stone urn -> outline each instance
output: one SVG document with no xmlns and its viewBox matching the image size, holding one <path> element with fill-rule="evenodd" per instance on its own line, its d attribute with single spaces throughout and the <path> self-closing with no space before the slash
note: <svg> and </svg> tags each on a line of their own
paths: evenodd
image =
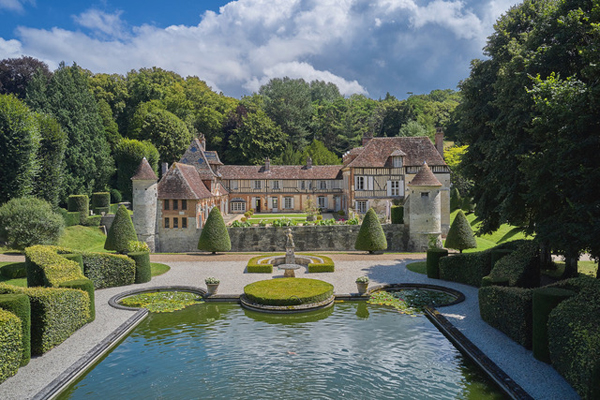
<svg viewBox="0 0 600 400">
<path fill-rule="evenodd" d="M 369 280 L 368 278 L 363 276 L 356 279 L 356 281 L 357 289 L 358 293 L 362 295 L 366 293 L 368 288 Z"/>
<path fill-rule="evenodd" d="M 205 283 L 207 287 L 207 295 L 210 296 L 216 294 L 217 294 L 218 287 L 220 283 L 219 279 L 213 278 L 205 278 Z"/>
</svg>

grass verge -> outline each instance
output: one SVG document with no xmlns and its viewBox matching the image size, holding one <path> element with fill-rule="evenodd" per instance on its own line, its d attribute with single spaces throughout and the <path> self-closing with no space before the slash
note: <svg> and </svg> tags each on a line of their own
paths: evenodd
<svg viewBox="0 0 600 400">
<path fill-rule="evenodd" d="M 151 263 L 151 275 L 152 277 L 159 276 L 169 271 L 171 269 L 168 265 L 160 263 Z"/>
<path fill-rule="evenodd" d="M 97 252 L 108 252 L 103 248 L 107 237 L 96 227 L 87 227 L 76 225 L 77 226 L 66 227 L 63 235 L 60 239 L 58 245 L 61 246 L 82 251 Z"/>
<path fill-rule="evenodd" d="M 427 268 L 425 260 L 420 262 L 414 262 L 407 265 L 406 268 L 410 271 L 422 274 L 427 274 Z"/>
</svg>

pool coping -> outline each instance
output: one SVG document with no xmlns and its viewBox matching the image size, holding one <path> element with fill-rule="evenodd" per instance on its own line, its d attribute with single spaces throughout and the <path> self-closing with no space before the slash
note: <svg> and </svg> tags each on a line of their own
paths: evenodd
<svg viewBox="0 0 600 400">
<path fill-rule="evenodd" d="M 124 298 L 136 294 L 154 292 L 178 290 L 196 293 L 202 296 L 205 302 L 233 302 L 240 303 L 240 295 L 208 295 L 205 289 L 192 286 L 174 286 L 150 287 L 130 290 L 119 293 L 111 297 L 108 302 L 111 307 L 124 310 L 135 311 L 135 314 L 122 324 L 91 350 L 74 363 L 33 397 L 33 400 L 49 399 L 54 398 L 64 391 L 71 383 L 85 373 L 90 366 L 114 347 L 121 341 L 140 323 L 149 315 L 149 310 L 124 306 L 118 303 Z M 433 307 L 427 307 L 423 310 L 425 315 L 443 335 L 448 338 L 459 351 L 480 367 L 485 374 L 496 383 L 501 390 L 513 400 L 529 400 L 533 398 L 517 383 L 465 336 L 449 321 Z M 379 285 L 370 288 L 366 294 L 351 293 L 343 294 L 335 294 L 335 301 L 365 301 L 370 298 L 370 294 L 380 290 L 393 289 L 422 288 L 436 290 L 458 295 L 457 301 L 437 307 L 444 307 L 460 303 L 465 300 L 464 294 L 458 290 L 436 285 L 412 283 Z"/>
</svg>

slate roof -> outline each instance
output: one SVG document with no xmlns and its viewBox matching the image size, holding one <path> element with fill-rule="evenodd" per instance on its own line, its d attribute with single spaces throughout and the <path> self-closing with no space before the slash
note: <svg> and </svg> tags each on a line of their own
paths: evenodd
<svg viewBox="0 0 600 400">
<path fill-rule="evenodd" d="M 211 165 L 223 165 L 214 151 L 207 152 L 202 149 L 202 146 L 198 138 L 194 138 L 190 145 L 179 161 L 181 163 L 194 166 L 196 168 L 203 179 L 209 180 L 216 176 L 216 175 Z"/>
<path fill-rule="evenodd" d="M 254 179 L 258 180 L 265 179 L 278 180 L 276 179 L 313 180 L 322 180 L 341 179 L 341 165 L 336 165 L 312 166 L 310 169 L 305 166 L 275 165 L 270 165 L 269 170 L 265 170 L 265 166 L 249 166 L 225 165 L 219 168 L 219 172 L 224 180 L 240 179 Z"/>
<path fill-rule="evenodd" d="M 158 179 L 154 171 L 153 171 L 146 158 L 144 157 L 140 163 L 135 173 L 131 178 L 131 180 L 152 180 L 157 181 Z"/>
<path fill-rule="evenodd" d="M 405 154 L 403 162 L 403 166 L 420 166 L 424 161 L 431 165 L 446 165 L 442 157 L 435 147 L 427 137 L 403 137 L 381 138 L 376 137 L 368 141 L 357 156 L 345 164 L 345 167 L 384 168 L 388 168 L 393 166 L 391 156 L 404 152 Z M 354 155 L 351 151 L 350 155 Z"/>
<path fill-rule="evenodd" d="M 158 185 L 158 198 L 163 199 L 201 199 L 214 197 L 204 184 L 200 175 L 194 166 L 181 163 L 173 163 L 168 172 L 163 176 Z"/>
<path fill-rule="evenodd" d="M 442 185 L 433 173 L 426 162 L 425 162 L 421 168 L 412 180 L 412 181 L 407 184 L 410 186 L 442 186 Z"/>
</svg>

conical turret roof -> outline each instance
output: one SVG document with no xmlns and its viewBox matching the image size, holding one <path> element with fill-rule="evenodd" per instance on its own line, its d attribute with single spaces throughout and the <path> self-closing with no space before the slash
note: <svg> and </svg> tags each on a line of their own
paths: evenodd
<svg viewBox="0 0 600 400">
<path fill-rule="evenodd" d="M 131 180 L 153 180 L 157 182 L 158 178 L 152 169 L 145 156 L 140 163 L 135 173 L 131 178 Z"/>
<path fill-rule="evenodd" d="M 411 186 L 443 186 L 435 176 L 425 161 L 423 165 L 419 171 L 408 185 Z"/>
</svg>

